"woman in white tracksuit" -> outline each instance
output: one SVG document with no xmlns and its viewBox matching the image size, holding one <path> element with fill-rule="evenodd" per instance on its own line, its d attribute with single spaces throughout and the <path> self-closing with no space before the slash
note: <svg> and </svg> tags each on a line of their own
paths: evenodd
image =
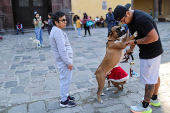
<svg viewBox="0 0 170 113">
<path fill-rule="evenodd" d="M 60 106 L 63 107 L 72 107 L 76 106 L 76 104 L 72 102 L 75 98 L 70 96 L 68 96 L 68 92 L 71 84 L 72 76 L 72 70 L 73 66 L 72 64 L 73 52 L 70 44 L 68 38 L 67 34 L 62 30 L 62 29 L 66 27 L 67 20 L 64 13 L 59 11 L 55 13 L 54 13 L 52 17 L 54 25 L 51 30 L 49 38 L 51 46 L 51 48 L 55 56 L 56 62 L 57 62 L 57 66 L 60 72 L 60 93 L 61 99 Z"/>
</svg>

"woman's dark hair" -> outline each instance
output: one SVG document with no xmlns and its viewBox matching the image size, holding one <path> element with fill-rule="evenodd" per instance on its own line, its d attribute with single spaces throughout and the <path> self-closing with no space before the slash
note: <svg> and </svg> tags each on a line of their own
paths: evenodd
<svg viewBox="0 0 170 113">
<path fill-rule="evenodd" d="M 50 16 L 52 16 L 52 13 L 50 12 L 47 14 Z"/>
<path fill-rule="evenodd" d="M 35 12 L 34 17 L 36 20 L 37 22 L 37 18 L 35 16 L 39 13 L 36 13 Z"/>
<path fill-rule="evenodd" d="M 74 15 L 73 19 L 74 23 L 77 19 L 78 15 Z"/>
<path fill-rule="evenodd" d="M 77 15 L 77 19 L 80 19 L 79 15 L 78 17 Z"/>
<path fill-rule="evenodd" d="M 58 11 L 52 15 L 52 20 L 54 25 L 55 25 L 55 21 L 57 21 L 59 24 L 59 18 L 65 16 L 65 13 L 61 12 L 62 11 Z"/>
<path fill-rule="evenodd" d="M 88 15 L 85 13 L 83 13 L 84 17 L 82 18 L 87 19 Z"/>
</svg>

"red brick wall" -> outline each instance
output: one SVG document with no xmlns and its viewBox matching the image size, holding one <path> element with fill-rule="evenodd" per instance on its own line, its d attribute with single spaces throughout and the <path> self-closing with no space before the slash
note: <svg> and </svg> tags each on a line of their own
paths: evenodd
<svg viewBox="0 0 170 113">
<path fill-rule="evenodd" d="M 13 14 L 12 7 L 12 1 L 10 0 L 0 0 L 0 13 L 4 14 L 5 15 L 5 19 L 4 26 L 6 28 L 14 28 Z"/>
</svg>

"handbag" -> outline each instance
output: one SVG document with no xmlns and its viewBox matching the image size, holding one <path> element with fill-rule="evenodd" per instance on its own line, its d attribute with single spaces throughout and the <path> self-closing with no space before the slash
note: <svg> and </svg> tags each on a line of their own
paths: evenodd
<svg viewBox="0 0 170 113">
<path fill-rule="evenodd" d="M 94 24 L 92 20 L 90 20 L 86 22 L 86 25 L 87 27 L 93 25 Z"/>
</svg>

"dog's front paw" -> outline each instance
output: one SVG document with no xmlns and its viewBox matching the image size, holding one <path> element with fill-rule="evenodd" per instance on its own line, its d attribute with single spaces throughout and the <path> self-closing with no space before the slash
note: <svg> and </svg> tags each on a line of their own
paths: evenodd
<svg viewBox="0 0 170 113">
<path fill-rule="evenodd" d="M 138 35 L 137 30 L 134 34 L 135 37 L 139 36 Z"/>
</svg>

